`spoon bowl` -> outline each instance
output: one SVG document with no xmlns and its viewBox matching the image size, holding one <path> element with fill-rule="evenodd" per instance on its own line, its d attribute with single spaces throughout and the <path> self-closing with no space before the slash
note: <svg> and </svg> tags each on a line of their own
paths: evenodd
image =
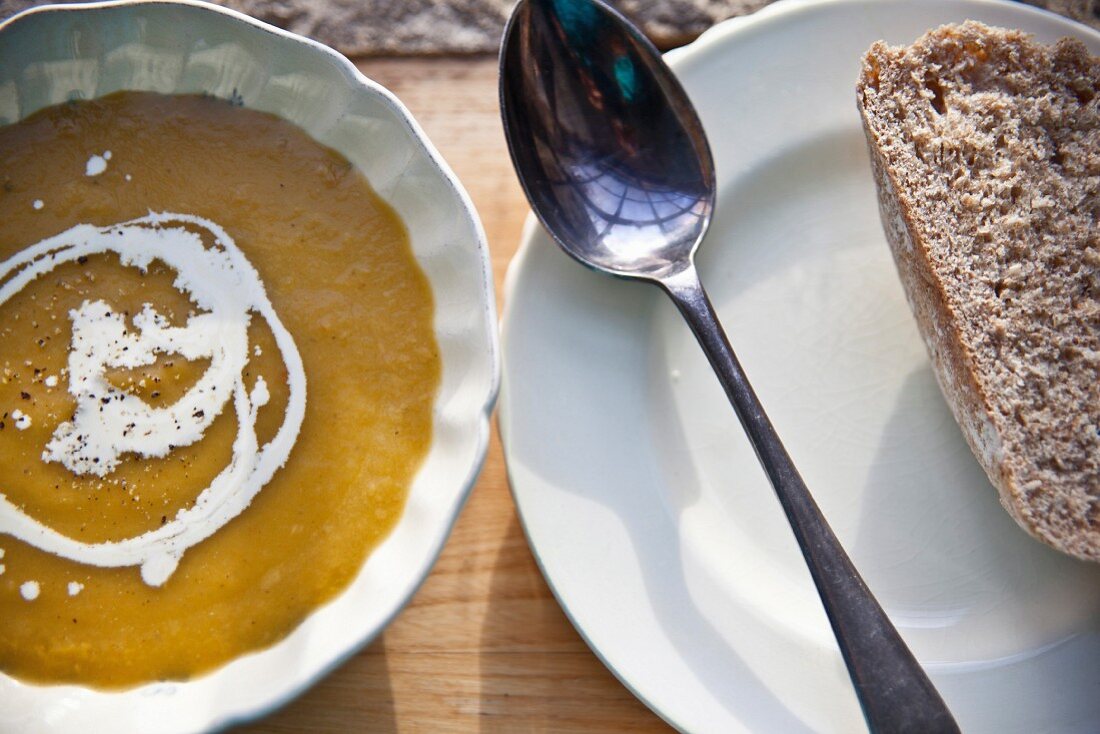
<svg viewBox="0 0 1100 734">
<path fill-rule="evenodd" d="M 760 403 L 734 353 L 697 274 L 693 259 L 713 214 L 716 186 L 709 146 L 691 102 L 654 47 L 627 20 L 597 0 L 519 0 L 505 31 L 501 53 L 501 106 L 506 138 L 517 174 L 536 215 L 558 244 L 575 259 L 598 271 L 657 284 L 669 295 L 697 338 L 749 438 L 785 512 L 827 613 L 870 731 L 886 733 L 954 734 L 959 728 L 933 685 L 861 578 L 822 515 Z"/>
<path fill-rule="evenodd" d="M 709 224 L 714 207 L 716 186 L 712 157 L 703 128 L 688 97 L 675 77 L 663 70 L 664 63 L 648 39 L 611 9 L 590 3 L 559 2 L 520 2 L 508 24 L 502 54 L 501 103 L 510 149 L 516 169 L 529 173 L 519 177 L 534 211 L 562 248 L 585 265 L 622 277 L 659 277 L 681 269 L 690 261 Z"/>
</svg>

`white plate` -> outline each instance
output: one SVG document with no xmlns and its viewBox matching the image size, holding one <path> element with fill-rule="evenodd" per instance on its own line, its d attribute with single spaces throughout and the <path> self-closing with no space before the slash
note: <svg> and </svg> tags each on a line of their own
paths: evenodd
<svg viewBox="0 0 1100 734">
<path fill-rule="evenodd" d="M 344 592 L 314 612 L 289 636 L 268 649 L 242 656 L 208 674 L 186 682 L 151 684 L 115 693 L 74 686 L 29 686 L 0 673 L 0 732 L 47 733 L 133 732 L 143 734 L 205 731 L 261 714 L 287 701 L 377 635 L 406 602 L 431 569 L 476 478 L 486 452 L 489 419 L 498 385 L 497 337 L 493 290 L 484 235 L 470 200 L 408 111 L 390 92 L 359 74 L 348 60 L 324 46 L 219 7 L 195 2 L 137 2 L 42 7 L 0 24 L 0 124 L 16 121 L 43 107 L 70 99 L 99 97 L 121 89 L 214 95 L 283 117 L 341 153 L 363 171 L 375 190 L 397 210 L 408 228 L 413 254 L 430 281 L 435 301 L 434 327 L 442 362 L 442 380 L 433 408 L 433 444 L 412 484 L 402 516 Z M 0 621 L 0 635 L 13 633 Z"/>
<path fill-rule="evenodd" d="M 783 1 L 751 17 L 728 22 L 670 57 L 711 137 L 721 187 L 716 220 L 701 251 L 700 271 L 749 376 L 828 519 L 908 643 L 930 672 L 965 732 L 1092 732 L 1100 726 L 1100 569 L 1061 555 L 1026 536 L 999 506 L 995 492 L 974 460 L 938 391 L 884 240 L 853 90 L 860 58 L 872 41 L 910 42 L 930 27 L 967 18 L 1028 30 L 1047 42 L 1069 33 L 1100 53 L 1099 34 L 1025 5 L 975 0 L 852 0 L 805 2 Z M 692 732 L 851 732 L 863 730 L 861 715 L 830 629 L 786 522 L 725 397 L 685 325 L 656 289 L 589 273 L 563 255 L 530 224 L 507 283 L 501 428 L 515 500 L 539 562 L 558 599 L 593 649 L 631 690 L 671 724 Z"/>
</svg>

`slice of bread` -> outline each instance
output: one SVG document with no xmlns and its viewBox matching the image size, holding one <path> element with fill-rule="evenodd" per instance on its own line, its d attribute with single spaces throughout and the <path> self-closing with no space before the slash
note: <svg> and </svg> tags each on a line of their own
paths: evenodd
<svg viewBox="0 0 1100 734">
<path fill-rule="evenodd" d="M 1091 57 L 1082 43 L 1067 38 L 1047 48 L 1022 33 L 969 22 L 933 30 L 907 48 L 874 44 L 865 56 L 857 93 L 878 189 L 881 217 L 903 285 L 927 346 L 939 383 L 972 449 L 999 492 L 1002 504 L 1026 531 L 1057 549 L 1085 560 L 1100 561 L 1100 133 L 1100 58 Z"/>
</svg>

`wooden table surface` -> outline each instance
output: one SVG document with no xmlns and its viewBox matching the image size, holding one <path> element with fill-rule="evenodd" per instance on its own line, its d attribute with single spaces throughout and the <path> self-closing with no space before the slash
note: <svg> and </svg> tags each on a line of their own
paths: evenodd
<svg viewBox="0 0 1100 734">
<path fill-rule="evenodd" d="M 283 709 L 238 731 L 250 733 L 457 732 L 641 732 L 672 730 L 622 686 L 582 641 L 551 594 L 533 559 L 509 492 L 503 456 L 494 421 L 489 453 L 482 474 L 434 570 L 411 602 L 375 642 Z M 470 194 L 487 232 L 499 308 L 504 274 L 516 250 L 528 207 L 511 168 L 498 114 L 496 58 L 415 58 L 363 60 L 357 64 L 364 73 L 393 91 L 407 105 Z"/>
</svg>

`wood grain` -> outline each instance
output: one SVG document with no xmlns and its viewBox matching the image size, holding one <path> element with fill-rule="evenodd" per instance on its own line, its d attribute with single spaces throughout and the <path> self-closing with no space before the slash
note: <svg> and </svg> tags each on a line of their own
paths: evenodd
<svg viewBox="0 0 1100 734">
<path fill-rule="evenodd" d="M 434 570 L 411 603 L 378 640 L 282 710 L 239 730 L 253 734 L 385 732 L 666 732 L 671 729 L 634 698 L 594 656 L 565 617 L 535 565 L 510 497 L 501 447 L 495 429 L 483 473 Z M 416 117 L 469 192 L 481 216 L 489 241 L 499 307 L 503 276 L 518 244 L 527 206 L 511 168 L 499 120 L 495 59 L 376 59 L 359 63 L 360 70 L 397 94 Z"/>
</svg>

